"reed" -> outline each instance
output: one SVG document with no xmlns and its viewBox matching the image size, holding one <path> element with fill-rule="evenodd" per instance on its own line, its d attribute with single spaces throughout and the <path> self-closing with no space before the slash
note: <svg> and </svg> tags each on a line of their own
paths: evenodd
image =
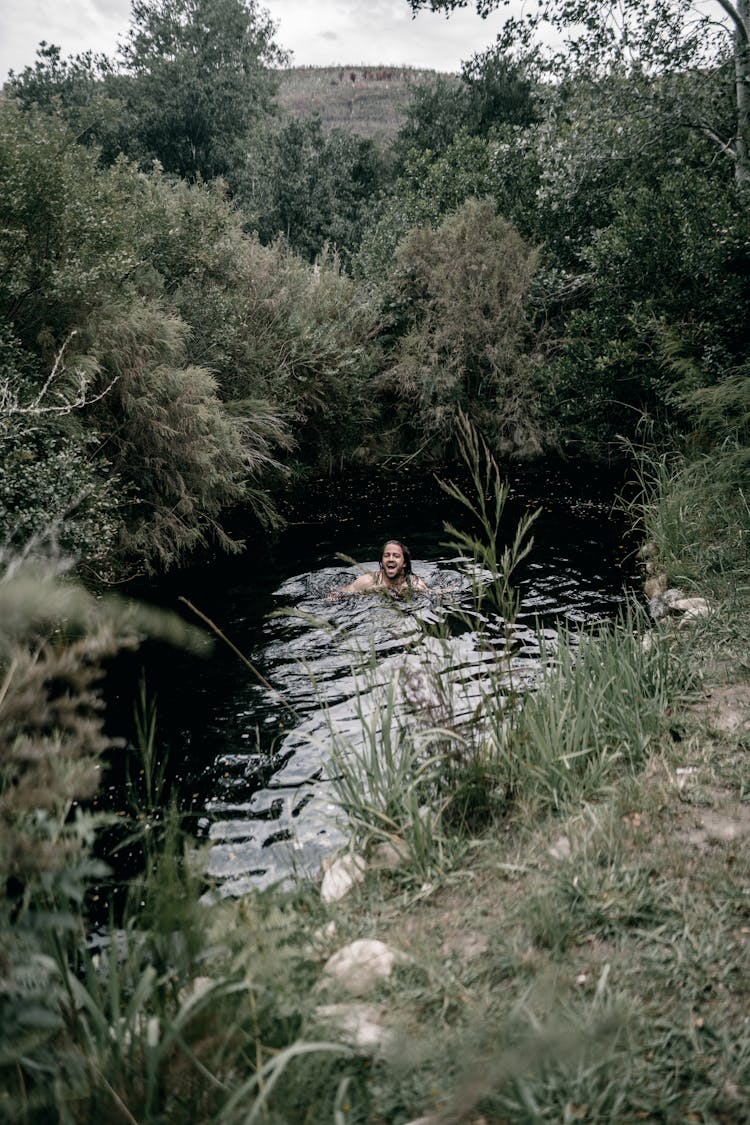
<svg viewBox="0 0 750 1125">
<path fill-rule="evenodd" d="M 506 766 L 509 788 L 528 818 L 595 798 L 618 779 L 640 770 L 664 733 L 669 705 L 690 692 L 695 676 L 678 643 L 643 645 L 643 633 L 648 623 L 642 610 L 629 604 L 613 624 L 564 635 L 552 654 L 541 637 L 542 673 L 538 688 L 523 699 L 509 723 L 500 728 L 496 737 L 496 753 Z"/>
</svg>

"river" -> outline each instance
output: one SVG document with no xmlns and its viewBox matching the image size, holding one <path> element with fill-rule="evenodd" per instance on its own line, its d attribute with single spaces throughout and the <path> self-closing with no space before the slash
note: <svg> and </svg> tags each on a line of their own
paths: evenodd
<svg viewBox="0 0 750 1125">
<path fill-rule="evenodd" d="M 288 527 L 273 541 L 248 542 L 243 554 L 179 572 L 143 592 L 159 604 L 177 608 L 184 596 L 215 622 L 254 667 L 255 674 L 222 642 L 207 660 L 150 644 L 123 665 L 112 694 L 115 734 L 131 731 L 129 708 L 136 678 L 142 673 L 157 702 L 159 746 L 197 836 L 207 843 L 208 874 L 224 894 L 238 894 L 285 879 L 293 871 L 314 876 L 323 857 L 345 841 L 326 774 L 331 729 L 355 746 L 362 733 L 358 711 L 378 708 L 377 682 L 392 682 L 410 661 L 413 668 L 436 657 L 436 643 L 428 637 L 442 621 L 447 633 L 436 658 L 450 665 L 450 678 L 470 694 L 488 660 L 496 659 L 461 616 L 471 602 L 456 551 L 445 545 L 444 521 L 461 522 L 462 513 L 429 474 L 401 470 L 364 473 L 313 482 L 290 508 Z M 623 519 L 612 514 L 613 479 L 599 472 L 546 464 L 509 470 L 510 498 L 502 521 L 509 538 L 523 512 L 542 508 L 533 530 L 534 547 L 515 575 L 521 609 L 510 637 L 501 621 L 487 621 L 497 651 L 504 646 L 516 689 L 531 687 L 539 669 L 539 633 L 553 639 L 561 628 L 610 619 L 637 585 L 632 543 L 625 542 Z M 405 603 L 371 594 L 331 601 L 328 594 L 358 572 L 344 557 L 374 569 L 382 543 L 391 536 L 405 540 L 430 593 Z"/>
</svg>

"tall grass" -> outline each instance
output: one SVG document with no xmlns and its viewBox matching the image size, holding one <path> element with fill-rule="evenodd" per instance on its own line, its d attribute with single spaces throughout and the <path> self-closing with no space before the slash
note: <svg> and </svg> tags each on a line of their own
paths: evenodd
<svg viewBox="0 0 750 1125">
<path fill-rule="evenodd" d="M 259 974 L 253 955 L 263 944 L 268 920 L 261 907 L 242 918 L 224 915 L 218 928 L 199 899 L 202 883 L 194 873 L 175 806 L 166 806 L 165 762 L 159 758 L 156 709 L 143 690 L 135 718 L 135 748 L 141 766 L 130 773 L 131 818 L 146 859 L 139 875 L 131 880 L 121 917 L 112 918 L 104 940 L 94 941 L 84 904 L 87 888 L 109 874 L 91 851 L 103 817 L 84 810 L 101 777 L 101 755 L 109 747 L 97 686 L 104 661 L 124 643 L 134 643 L 133 629 L 154 626 L 162 635 L 194 642 L 193 632 L 155 615 L 90 597 L 74 585 L 58 583 L 58 568 L 42 573 L 38 563 L 33 575 L 11 565 L 0 576 L 0 608 L 7 605 L 0 642 L 0 846 L 4 875 L 0 893 L 0 1120 L 29 1125 L 137 1122 L 141 1125 L 204 1121 L 235 1123 L 286 1118 L 281 1104 L 290 1092 L 282 1078 L 307 1057 L 330 1058 L 333 1070 L 349 1054 L 347 1047 L 303 1035 L 309 984 L 295 1004 L 280 985 L 288 959 L 273 960 L 275 976 Z M 333 1078 L 309 1096 L 328 1098 Z M 286 934 L 296 949 L 307 934 Z"/>
<path fill-rule="evenodd" d="M 430 625 L 418 670 L 412 664 L 421 647 L 413 645 L 410 660 L 382 693 L 379 706 L 365 714 L 360 706 L 361 739 L 358 746 L 343 745 L 332 730 L 332 750 L 339 801 L 360 840 L 391 835 L 405 841 L 414 874 L 421 877 L 431 864 L 444 865 L 448 838 L 484 831 L 499 817 L 513 816 L 529 819 L 594 798 L 621 776 L 639 770 L 662 734 L 669 702 L 690 688 L 690 673 L 677 643 L 643 645 L 641 635 L 647 624 L 637 605 L 628 605 L 617 621 L 559 635 L 554 644 L 539 634 L 540 665 L 534 690 L 516 691 L 506 644 L 518 614 L 519 596 L 512 583 L 513 572 L 529 551 L 535 513 L 523 518 L 514 531 L 505 531 L 503 516 L 508 493 L 491 453 L 463 415 L 457 431 L 468 482 L 466 489 L 450 481 L 442 486 L 466 514 L 465 526 L 446 525 L 447 546 L 460 554 L 460 566 L 470 581 L 470 606 L 451 608 L 451 615 L 473 634 L 477 650 L 490 655 L 466 680 L 466 670 L 455 666 L 449 626 Z M 430 833 L 415 846 L 414 825 L 425 823 L 415 812 L 427 802 L 433 807 Z"/>
<path fill-rule="evenodd" d="M 627 506 L 630 514 L 656 548 L 658 562 L 672 583 L 719 597 L 734 594 L 737 577 L 747 572 L 748 535 L 750 531 L 750 463 L 747 450 L 726 442 L 708 454 L 690 457 L 680 454 L 657 455 L 643 451 L 638 458 L 638 494 Z M 750 584 L 744 583 L 745 598 L 750 597 Z"/>
<path fill-rule="evenodd" d="M 360 694 L 356 703 L 361 736 L 355 746 L 343 743 L 332 730 L 331 751 L 332 776 L 337 801 L 352 829 L 365 841 L 395 841 L 406 845 L 412 868 L 426 877 L 441 864 L 440 836 L 435 829 L 432 813 L 425 815 L 426 804 L 437 797 L 437 778 L 443 759 L 431 744 L 436 733 L 432 729 L 427 737 L 405 727 L 398 718 L 399 682 L 397 678 L 387 685 L 375 712 L 367 713 Z"/>
<path fill-rule="evenodd" d="M 423 875 L 442 866 L 443 835 L 438 826 L 442 814 L 469 828 L 473 817 L 487 815 L 494 808 L 500 784 L 484 735 L 490 698 L 506 700 L 512 692 L 509 661 L 499 650 L 490 662 L 489 682 L 478 683 L 472 674 L 466 683 L 452 651 L 450 625 L 445 621 L 423 625 L 420 667 L 405 665 L 384 688 L 377 689 L 378 675 L 374 658 L 368 676 L 380 703 L 366 713 L 358 697 L 359 737 L 354 744 L 346 742 L 331 728 L 332 777 L 338 800 L 357 835 L 366 842 L 372 838 L 394 838 L 406 846 L 413 870 Z M 466 491 L 453 481 L 441 482 L 442 489 L 465 511 L 465 528 L 446 524 L 447 546 L 459 555 L 459 567 L 469 580 L 470 605 L 452 608 L 453 627 L 459 622 L 478 637 L 480 646 L 489 649 L 496 643 L 487 630 L 490 615 L 502 619 L 509 634 L 518 610 L 518 597 L 510 582 L 513 572 L 531 548 L 530 531 L 537 513 L 524 517 L 509 538 L 504 533 L 503 515 L 509 491 L 489 450 L 466 416 L 459 412 L 456 424 L 457 445 L 472 488 Z"/>
<path fill-rule="evenodd" d="M 640 770 L 664 731 L 667 709 L 681 693 L 689 691 L 693 674 L 680 647 L 666 644 L 643 645 L 642 634 L 647 623 L 643 611 L 629 605 L 613 624 L 565 636 L 551 655 L 542 643 L 542 676 L 536 691 L 527 695 L 497 740 L 496 753 L 505 765 L 509 786 L 517 803 L 534 813 L 563 809 L 572 803 L 589 800 L 624 774 Z"/>
</svg>

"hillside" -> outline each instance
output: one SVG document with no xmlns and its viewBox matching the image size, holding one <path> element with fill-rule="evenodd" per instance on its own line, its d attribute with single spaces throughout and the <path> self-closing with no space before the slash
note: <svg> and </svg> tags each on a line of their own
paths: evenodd
<svg viewBox="0 0 750 1125">
<path fill-rule="evenodd" d="M 280 88 L 277 100 L 284 110 L 296 117 L 319 115 L 325 129 L 342 128 L 369 138 L 392 138 L 400 127 L 403 110 L 409 99 L 411 87 L 434 76 L 437 72 L 395 67 L 342 67 L 306 67 L 290 68 L 280 71 Z"/>
</svg>

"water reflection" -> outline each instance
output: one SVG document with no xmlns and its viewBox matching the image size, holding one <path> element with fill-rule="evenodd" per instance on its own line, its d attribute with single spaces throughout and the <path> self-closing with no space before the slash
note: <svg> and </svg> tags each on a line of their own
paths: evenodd
<svg viewBox="0 0 750 1125">
<path fill-rule="evenodd" d="M 430 592 L 403 600 L 374 591 L 331 601 L 330 592 L 350 581 L 357 572 L 351 568 L 324 566 L 288 577 L 272 593 L 274 609 L 264 616 L 251 658 L 273 691 L 256 679 L 225 699 L 226 709 L 213 716 L 217 731 L 222 731 L 226 747 L 216 754 L 203 826 L 211 842 L 209 872 L 229 895 L 281 881 L 292 871 L 314 875 L 325 855 L 346 841 L 327 778 L 332 733 L 356 746 L 362 739 L 362 716 L 375 724 L 387 687 L 398 681 L 404 711 L 431 707 L 420 688 L 434 676 L 453 716 L 470 715 L 480 700 L 483 677 L 501 661 L 516 690 L 526 690 L 533 684 L 540 666 L 539 636 L 554 644 L 560 623 L 577 624 L 612 615 L 623 599 L 622 575 L 589 566 L 585 568 L 560 544 L 529 560 L 519 577 L 521 610 L 511 631 L 500 618 L 487 617 L 480 636 L 472 625 L 470 583 L 455 559 L 414 560 L 414 570 L 426 583 Z"/>
<path fill-rule="evenodd" d="M 274 543 L 264 539 L 242 555 L 171 576 L 150 597 L 173 609 L 182 595 L 208 615 L 258 670 L 255 677 L 228 647 L 218 644 L 209 662 L 152 645 L 143 649 L 148 690 L 156 696 L 160 734 L 184 805 L 191 809 L 198 834 L 209 841 L 209 870 L 227 894 L 285 879 L 292 870 L 314 874 L 324 856 L 344 841 L 326 778 L 331 730 L 355 743 L 362 736 L 358 708 L 376 721 L 384 687 L 399 677 L 405 691 L 404 707 L 426 714 L 418 673 L 423 663 L 435 670 L 453 708 L 468 714 L 477 703 L 486 669 L 503 657 L 519 690 L 534 683 L 540 661 L 538 630 L 552 643 L 560 627 L 612 616 L 625 598 L 624 587 L 636 581 L 606 499 L 593 493 L 600 479 L 543 466 L 516 468 L 504 521 L 510 535 L 527 508 L 544 508 L 533 530 L 534 547 L 515 577 L 522 602 L 510 637 L 502 621 L 490 615 L 485 623 L 486 644 L 465 612 L 470 606 L 469 583 L 445 542 L 444 521 L 462 522 L 430 474 L 382 472 L 318 482 L 289 512 L 289 527 Z M 393 536 L 407 540 L 415 569 L 431 591 L 402 602 L 374 591 L 329 601 L 328 593 L 351 580 L 358 571 L 337 561 L 344 556 L 374 570 L 383 542 Z M 140 668 L 134 668 L 111 688 L 123 711 L 113 734 L 132 737 L 132 704 Z M 445 640 L 434 639 L 444 625 Z"/>
</svg>

